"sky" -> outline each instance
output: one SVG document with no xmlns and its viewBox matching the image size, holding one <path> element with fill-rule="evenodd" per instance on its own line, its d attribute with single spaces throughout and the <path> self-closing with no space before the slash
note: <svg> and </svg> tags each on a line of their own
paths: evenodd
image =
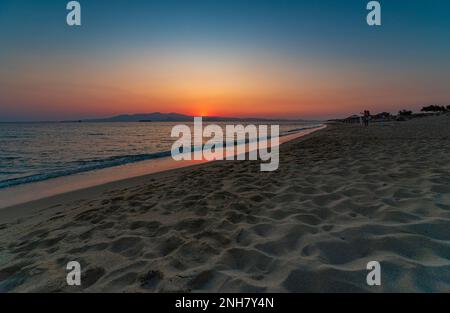
<svg viewBox="0 0 450 313">
<path fill-rule="evenodd" d="M 424 105 L 435 104 L 450 105 L 450 0 L 381 0 L 382 26 L 372 28 L 366 24 L 367 0 L 107 0 L 80 0 L 82 26 L 72 28 L 66 24 L 66 0 L 0 0 L 0 121 L 60 120 L 103 117 L 126 113 L 174 112 L 192 115 L 321 119 L 346 116 L 370 109 L 372 113 L 386 111 L 394 113 L 401 109 L 419 110 Z"/>
</svg>

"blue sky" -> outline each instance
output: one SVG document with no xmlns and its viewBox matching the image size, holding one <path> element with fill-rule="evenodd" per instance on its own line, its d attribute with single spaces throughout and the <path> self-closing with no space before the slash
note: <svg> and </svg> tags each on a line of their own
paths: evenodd
<svg viewBox="0 0 450 313">
<path fill-rule="evenodd" d="M 260 64 L 268 65 L 285 62 L 277 67 L 281 76 L 292 77 L 293 84 L 304 84 L 305 79 L 296 80 L 298 76 L 288 71 L 294 64 L 305 64 L 307 76 L 316 76 L 313 69 L 317 68 L 316 86 L 329 68 L 337 89 L 344 93 L 355 92 L 355 111 L 357 99 L 368 99 L 368 106 L 396 110 L 402 105 L 417 107 L 421 104 L 450 101 L 450 93 L 445 93 L 445 86 L 450 85 L 450 0 L 382 0 L 382 27 L 369 27 L 366 23 L 366 0 L 326 0 L 322 1 L 280 0 L 130 0 L 82 0 L 82 26 L 73 28 L 65 25 L 67 0 L 1 0 L 0 5 L 0 66 L 4 69 L 1 74 L 0 120 L 84 117 L 122 113 L 119 103 L 108 109 L 107 105 L 99 103 L 108 99 L 105 95 L 95 97 L 79 88 L 75 91 L 72 106 L 80 105 L 80 110 L 65 110 L 61 108 L 63 88 L 53 89 L 44 80 L 46 74 L 68 85 L 80 85 L 81 78 L 75 72 L 76 82 L 67 77 L 74 67 L 91 67 L 99 81 L 111 88 L 122 88 L 147 100 L 149 110 L 165 111 L 165 107 L 176 110 L 184 109 L 173 103 L 184 98 L 171 99 L 167 96 L 139 92 L 122 81 L 116 85 L 98 73 L 104 71 L 106 76 L 113 67 L 134 77 L 134 72 L 124 67 L 125 60 L 143 59 L 146 54 L 153 60 L 168 52 L 175 52 L 172 63 L 192 54 L 201 56 L 190 62 L 198 68 L 204 68 L 201 58 L 218 60 L 230 66 L 261 58 Z M 287 103 L 294 103 L 298 97 L 299 107 L 308 101 L 312 117 L 352 113 L 352 107 L 328 107 L 329 114 L 322 110 L 314 111 L 312 106 L 332 102 L 332 82 L 326 82 L 324 93 L 326 98 L 319 100 L 317 94 L 305 96 L 307 91 L 297 95 L 289 87 L 289 99 L 278 99 L 273 95 L 285 92 L 280 89 L 270 94 L 267 106 L 286 103 L 286 114 L 309 115 L 306 109 L 293 110 Z M 150 66 L 147 74 L 153 81 L 166 75 L 164 68 L 153 70 Z M 213 112 L 230 113 L 219 106 L 237 105 L 219 98 Z M 411 89 L 417 89 L 422 93 L 402 99 L 400 95 Z M 246 94 L 245 98 L 234 97 L 254 106 L 255 95 Z M 377 104 L 376 93 L 369 93 L 371 87 L 385 90 Z M 185 100 L 187 106 L 204 100 L 197 95 Z M 134 111 L 147 108 L 137 99 L 136 104 L 129 107 Z M 236 115 L 259 114 L 247 108 Z M 269 75 L 260 68 L 255 68 L 254 75 Z M 347 80 L 345 87 L 337 78 L 341 76 Z M 399 85 L 397 93 L 389 88 Z M 210 91 L 216 98 L 219 90 Z M 213 103 L 212 96 L 204 103 Z M 97 111 L 85 108 L 98 106 Z M 267 109 L 261 114 L 273 114 Z M 50 97 L 50 93 L 62 96 Z M 343 97 L 338 104 L 348 99 Z M 88 70 L 82 74 L 90 76 Z M 266 85 L 277 85 L 275 81 Z M 391 93 L 392 104 L 388 100 Z"/>
</svg>

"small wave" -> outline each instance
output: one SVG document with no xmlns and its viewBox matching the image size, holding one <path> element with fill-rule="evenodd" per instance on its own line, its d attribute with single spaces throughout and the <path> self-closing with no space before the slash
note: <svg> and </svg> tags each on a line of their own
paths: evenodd
<svg viewBox="0 0 450 313">
<path fill-rule="evenodd" d="M 0 181 L 0 189 L 14 186 L 29 183 L 42 181 L 54 178 L 76 174 L 100 169 L 123 165 L 157 158 L 166 157 L 171 155 L 171 151 L 165 151 L 149 154 L 130 155 L 122 156 L 115 156 L 103 159 L 83 160 L 72 162 L 79 166 L 68 170 L 54 171 L 56 172 L 38 174 L 17 178 Z"/>
<path fill-rule="evenodd" d="M 87 136 L 103 136 L 106 134 L 102 133 L 87 133 Z"/>
<path fill-rule="evenodd" d="M 142 161 L 171 156 L 171 151 L 164 151 L 148 154 L 127 155 L 121 156 L 114 156 L 102 159 L 77 160 L 69 163 L 74 167 L 67 170 L 62 170 L 49 173 L 43 173 L 0 181 L 0 189 L 30 183 L 37 182 L 60 177 L 72 175 L 85 172 L 118 166 Z M 312 126 L 295 129 L 280 134 L 281 137 L 297 132 L 320 127 L 321 125 Z M 247 144 L 256 140 L 256 138 L 251 139 L 247 138 L 245 141 L 235 141 L 235 145 Z M 192 146 L 190 151 L 195 151 L 200 149 L 200 147 Z M 227 146 L 227 142 L 223 141 L 223 146 Z M 181 149 L 178 153 L 184 153 Z M 267 139 L 271 139 L 270 134 Z M 204 147 L 208 147 L 205 144 Z"/>
<path fill-rule="evenodd" d="M 298 128 L 289 130 L 283 133 L 285 134 L 289 134 L 301 131 L 313 129 L 318 128 L 322 126 L 322 124 L 318 124 L 320 125 L 315 125 L 306 127 Z"/>
<path fill-rule="evenodd" d="M 13 156 L 9 156 L 7 157 L 0 157 L 0 160 L 6 161 L 10 161 L 15 160 L 21 158 L 17 156 L 18 157 Z"/>
</svg>

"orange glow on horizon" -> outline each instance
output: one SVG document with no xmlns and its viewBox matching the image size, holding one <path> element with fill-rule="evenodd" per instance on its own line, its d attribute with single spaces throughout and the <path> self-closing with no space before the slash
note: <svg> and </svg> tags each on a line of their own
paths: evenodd
<svg viewBox="0 0 450 313">
<path fill-rule="evenodd" d="M 374 112 L 388 111 L 395 112 L 401 109 L 416 109 L 425 104 L 445 102 L 449 95 L 447 85 L 437 85 L 434 81 L 406 80 L 402 75 L 378 72 L 374 69 L 356 67 L 349 64 L 323 64 L 314 60 L 292 59 L 286 56 L 229 54 L 219 52 L 215 55 L 210 55 L 201 50 L 190 53 L 173 50 L 172 54 L 126 56 L 118 60 L 105 59 L 92 61 L 81 57 L 67 60 L 62 56 L 55 67 L 54 60 L 36 59 L 32 56 L 15 65 L 17 70 L 14 76 L 9 78 L 7 84 L 0 85 L 1 98 L 11 112 L 19 114 L 23 112 L 38 116 L 54 116 L 60 119 L 106 117 L 121 114 L 129 114 L 159 112 L 167 113 L 172 112 L 194 116 L 256 117 L 265 118 L 310 118 L 342 116 L 358 113 L 367 108 Z M 69 66 L 72 64 L 82 64 L 85 66 Z"/>
</svg>

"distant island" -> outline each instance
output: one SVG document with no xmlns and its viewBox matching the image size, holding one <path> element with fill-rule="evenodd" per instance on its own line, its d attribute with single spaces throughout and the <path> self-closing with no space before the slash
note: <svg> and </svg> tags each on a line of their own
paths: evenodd
<svg viewBox="0 0 450 313">
<path fill-rule="evenodd" d="M 186 115 L 175 113 L 165 113 L 155 112 L 153 113 L 126 114 L 124 114 L 106 118 L 92 119 L 81 120 L 84 122 L 153 122 L 172 121 L 176 122 L 181 121 L 187 121 L 193 118 Z"/>
<path fill-rule="evenodd" d="M 194 117 L 195 116 L 191 116 L 177 113 L 167 113 L 156 112 L 152 113 L 124 114 L 115 116 L 107 118 L 87 119 L 76 121 L 65 121 L 68 122 L 189 122 L 193 121 Z M 218 122 L 231 121 L 238 122 L 261 121 L 269 122 L 272 121 L 297 121 L 309 122 L 306 120 L 297 119 L 295 120 L 275 119 L 255 118 L 245 118 L 225 117 L 209 116 L 207 117 L 203 117 L 203 120 L 207 122 Z"/>
</svg>

